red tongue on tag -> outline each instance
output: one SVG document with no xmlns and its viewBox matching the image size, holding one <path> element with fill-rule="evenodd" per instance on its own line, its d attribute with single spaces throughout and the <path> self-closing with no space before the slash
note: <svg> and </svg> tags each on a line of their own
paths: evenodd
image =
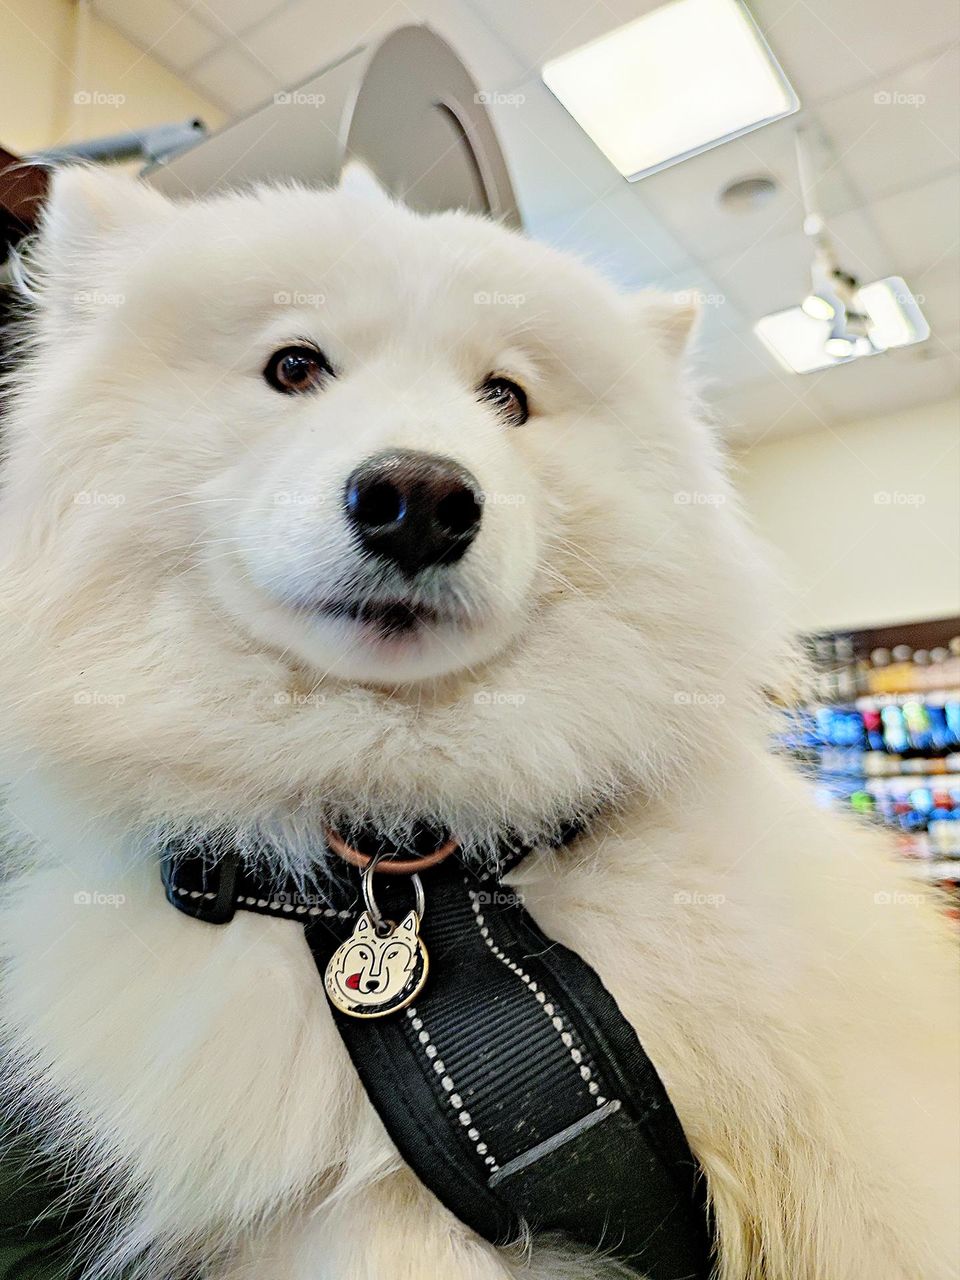
<svg viewBox="0 0 960 1280">
<path fill-rule="evenodd" d="M 359 989 L 361 977 L 360 972 L 349 975 L 347 978 L 345 984 L 347 988 L 355 990 Z"/>
</svg>

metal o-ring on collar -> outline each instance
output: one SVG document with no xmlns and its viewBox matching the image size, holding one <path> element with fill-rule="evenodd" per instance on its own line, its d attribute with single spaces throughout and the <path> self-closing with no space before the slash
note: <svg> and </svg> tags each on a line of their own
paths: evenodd
<svg viewBox="0 0 960 1280">
<path fill-rule="evenodd" d="M 418 858 L 397 859 L 384 854 L 380 854 L 373 856 L 365 854 L 346 843 L 334 829 L 328 827 L 325 831 L 325 837 L 331 850 L 343 858 L 349 863 L 365 871 L 375 870 L 383 874 L 414 875 L 418 872 L 432 868 L 442 862 L 460 847 L 460 841 L 452 837 L 434 851 Z"/>
<path fill-rule="evenodd" d="M 386 924 L 375 899 L 373 889 L 373 876 L 377 869 L 377 864 L 384 855 L 380 853 L 371 858 L 361 877 L 361 886 L 364 902 L 377 933 L 390 932 L 385 928 Z M 425 893 L 419 874 L 410 874 L 410 881 L 414 891 L 414 909 L 419 923 L 423 919 L 425 912 Z"/>
</svg>

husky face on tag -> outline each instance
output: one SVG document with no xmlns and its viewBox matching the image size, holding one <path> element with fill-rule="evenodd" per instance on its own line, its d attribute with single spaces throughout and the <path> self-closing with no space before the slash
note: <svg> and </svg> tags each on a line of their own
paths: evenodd
<svg viewBox="0 0 960 1280">
<path fill-rule="evenodd" d="M 426 977 L 427 963 L 426 951 L 419 937 L 417 914 L 412 910 L 399 925 L 383 936 L 379 936 L 368 911 L 361 915 L 351 935 L 331 957 L 325 975 L 325 986 L 332 1003 L 344 1012 L 362 1017 L 379 1016 L 400 1009 L 410 1002 L 421 988 Z"/>
</svg>

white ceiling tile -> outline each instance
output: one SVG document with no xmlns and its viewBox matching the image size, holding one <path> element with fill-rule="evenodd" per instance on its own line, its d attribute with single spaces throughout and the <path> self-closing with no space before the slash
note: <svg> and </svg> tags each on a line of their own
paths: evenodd
<svg viewBox="0 0 960 1280">
<path fill-rule="evenodd" d="M 902 349 L 836 366 L 824 372 L 817 387 L 817 395 L 834 421 L 846 421 L 899 411 L 933 400 L 946 398 L 960 390 L 960 360 L 939 348 L 926 344 Z"/>
<path fill-rule="evenodd" d="M 526 0 L 521 5 L 515 0 L 476 0 L 475 7 L 482 12 L 485 20 L 501 32 L 503 37 L 520 56 L 529 70 L 535 70 L 551 59 L 582 45 L 660 5 L 663 0 L 605 0 L 601 3 L 586 3 L 582 0 Z"/>
<path fill-rule="evenodd" d="M 721 257 L 708 264 L 711 274 L 744 312 L 750 325 L 764 314 L 800 304 L 809 287 L 813 253 L 811 245 L 799 227 L 787 235 L 762 237 L 745 249 Z M 865 281 L 892 273 L 896 265 L 885 243 L 861 210 L 830 218 L 829 226 L 841 267 Z"/>
<path fill-rule="evenodd" d="M 281 85 L 245 54 L 228 46 L 197 66 L 191 74 L 191 78 L 198 88 L 232 112 L 245 111 L 269 100 Z"/>
<path fill-rule="evenodd" d="M 219 36 L 172 0 L 154 0 L 134 2 L 130 0 L 96 0 L 95 8 L 98 14 L 148 54 L 156 57 L 175 70 L 182 70 L 201 57 L 212 51 L 220 41 Z"/>
<path fill-rule="evenodd" d="M 750 324 L 762 315 L 797 304 L 803 297 L 809 285 L 812 255 L 809 243 L 799 229 L 787 235 L 763 237 L 749 247 L 723 256 L 708 263 L 711 274 L 721 289 L 741 308 Z"/>
<path fill-rule="evenodd" d="M 202 20 L 227 33 L 236 34 L 242 33 L 283 6 L 288 0 L 185 0 L 192 11 Z"/>
<path fill-rule="evenodd" d="M 931 344 L 936 348 L 946 347 L 956 351 L 960 334 L 960 259 L 952 258 L 945 261 L 941 261 L 927 271 L 915 274 L 906 281 L 917 300 L 931 328 Z"/>
<path fill-rule="evenodd" d="M 960 236 L 960 171 L 955 171 L 917 188 L 911 188 L 875 202 L 871 207 L 871 215 L 884 239 L 891 249 L 897 265 L 897 274 L 906 275 L 925 270 L 932 264 L 956 255 Z"/>
<path fill-rule="evenodd" d="M 960 46 L 954 46 L 929 60 L 923 61 L 884 79 L 882 88 L 876 81 L 819 108 L 818 115 L 832 138 L 842 163 L 863 196 L 869 199 L 922 183 L 960 163 Z"/>
<path fill-rule="evenodd" d="M 797 379 L 792 384 L 776 380 L 764 380 L 739 388 L 734 392 L 707 397 L 707 405 L 715 413 L 723 437 L 740 449 L 801 431 L 822 429 L 829 422 L 816 400 L 813 384 Z"/>
<path fill-rule="evenodd" d="M 942 359 L 952 362 L 943 367 L 953 369 L 955 373 L 955 381 L 960 382 L 960 329 L 949 329 L 945 326 L 941 329 L 932 331 L 931 335 L 922 350 L 924 355 L 931 361 L 938 361 Z"/>
<path fill-rule="evenodd" d="M 533 216 L 528 219 L 528 229 L 536 238 L 587 258 L 625 288 L 639 288 L 688 260 L 684 249 L 646 208 L 629 185 L 623 182 L 603 198 L 587 202 L 544 217 Z"/>
<path fill-rule="evenodd" d="M 702 265 L 691 262 L 686 262 L 678 268 L 661 272 L 643 281 L 642 287 L 678 295 L 690 296 L 690 300 L 696 303 L 701 312 L 699 324 L 702 332 L 707 309 L 726 306 L 733 307 L 731 300 L 725 295 L 718 282 Z"/>
<path fill-rule="evenodd" d="M 960 37 L 960 9 L 942 0 L 912 0 L 908 3 L 883 5 L 882 10 L 869 0 L 753 0 L 753 12 L 804 104 L 809 106 L 834 97 L 933 54 Z"/>
<path fill-rule="evenodd" d="M 800 227 L 803 219 L 795 145 L 798 122 L 796 118 L 767 126 L 644 179 L 634 185 L 651 208 L 694 255 L 714 257 L 753 245 L 761 238 L 780 235 Z M 810 151 L 824 177 L 819 190 L 821 209 L 849 208 L 857 200 L 842 168 L 834 164 L 832 152 L 823 142 L 816 122 L 809 122 Z M 732 210 L 721 203 L 720 194 L 731 182 L 750 177 L 771 177 L 780 188 L 767 205 L 750 212 Z"/>
<path fill-rule="evenodd" d="M 176 70 L 184 71 L 214 50 L 219 42 L 219 37 L 206 25 L 198 21 L 187 12 L 180 19 L 157 37 L 149 51 Z"/>
<path fill-rule="evenodd" d="M 774 364 L 772 359 L 753 334 L 751 327 L 728 300 L 718 304 L 706 302 L 702 311 L 701 326 L 692 355 L 693 367 L 705 386 L 722 392 L 764 379 L 783 379 L 788 376 Z"/>
<path fill-rule="evenodd" d="M 526 74 L 525 66 L 512 57 L 503 40 L 464 4 L 451 4 L 449 0 L 330 0 L 318 5 L 315 0 L 287 0 L 276 12 L 243 35 L 243 45 L 289 88 L 351 50 L 377 40 L 401 26 L 425 21 L 453 44 L 481 89 L 500 89 L 514 84 Z"/>
<path fill-rule="evenodd" d="M 881 232 L 868 206 L 828 217 L 828 228 L 834 243 L 841 268 L 849 272 L 864 282 L 892 274 L 901 274 L 900 263 L 895 248 Z"/>
<path fill-rule="evenodd" d="M 352 49 L 415 19 L 409 8 L 399 3 L 372 3 L 368 0 L 327 0 L 321 5 L 314 0 L 296 0 L 249 33 L 243 41 L 283 85 L 293 86 Z"/>
</svg>

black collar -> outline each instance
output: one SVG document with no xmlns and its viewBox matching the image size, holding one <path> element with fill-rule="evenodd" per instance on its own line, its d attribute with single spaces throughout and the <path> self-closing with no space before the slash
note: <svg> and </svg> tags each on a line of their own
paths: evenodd
<svg viewBox="0 0 960 1280">
<path fill-rule="evenodd" d="M 656 1069 L 599 977 L 579 956 L 544 935 L 523 906 L 522 892 L 503 885 L 492 866 L 474 866 L 455 855 L 422 874 L 427 904 L 419 933 L 430 958 L 428 978 L 411 1003 L 376 1019 L 348 1016 L 332 1003 L 331 1013 L 366 1091 L 395 1145 L 415 1173 L 448 1209 L 482 1237 L 496 1244 L 517 1240 L 527 1231 L 564 1235 L 589 1250 L 606 1250 L 648 1280 L 707 1280 L 712 1268 L 712 1228 L 703 1179 Z M 169 901 L 179 910 L 206 923 L 224 925 L 239 909 L 301 922 L 307 945 L 321 976 L 352 933 L 361 911 L 359 870 L 331 857 L 336 873 L 319 885 L 259 870 L 221 833 L 172 843 L 165 850 L 163 876 Z M 399 920 L 411 909 L 407 876 L 376 876 L 385 918 Z M 529 849 L 506 841 L 497 852 L 498 869 L 515 866 Z M 553 842 L 557 847 L 575 838 L 580 828 L 570 825 Z M 436 831 L 423 838 L 436 848 Z"/>
<path fill-rule="evenodd" d="M 228 923 L 238 909 L 270 915 L 291 917 L 305 922 L 319 918 L 331 922 L 353 919 L 359 891 L 359 876 L 323 843 L 313 872 L 307 875 L 280 874 L 271 868 L 268 851 L 255 849 L 251 858 L 248 838 L 241 842 L 223 829 L 186 831 L 164 841 L 162 852 L 163 879 L 168 899 L 182 912 L 212 924 Z M 509 828 L 503 830 L 485 851 L 462 861 L 477 879 L 502 878 L 536 848 L 562 848 L 572 843 L 585 831 L 590 819 L 577 817 L 559 823 L 534 845 Z M 401 848 L 372 824 L 342 825 L 341 830 L 348 843 L 365 854 L 416 858 L 437 849 L 450 834 L 426 822 L 414 825 Z"/>
</svg>

